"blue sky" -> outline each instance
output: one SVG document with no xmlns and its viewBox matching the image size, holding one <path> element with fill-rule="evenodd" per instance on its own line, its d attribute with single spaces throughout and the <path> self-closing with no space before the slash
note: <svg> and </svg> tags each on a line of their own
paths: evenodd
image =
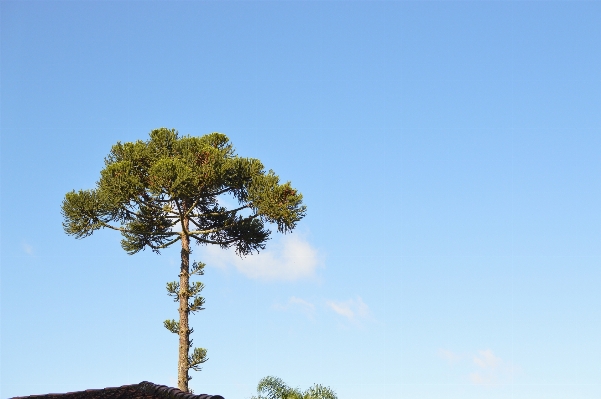
<svg viewBox="0 0 601 399">
<path fill-rule="evenodd" d="M 291 236 L 274 236 L 263 254 L 240 261 L 226 251 L 196 247 L 193 257 L 208 264 L 205 282 L 206 310 L 192 317 L 195 344 L 207 348 L 210 359 L 190 383 L 197 393 L 221 394 L 228 399 L 251 397 L 260 378 L 275 374 L 292 386 L 329 385 L 343 398 L 556 398 L 601 398 L 601 208 L 601 51 L 601 2 L 17 2 L 1 1 L 1 398 L 149 382 L 176 386 L 177 340 L 161 323 L 176 316 L 176 304 L 166 295 L 165 283 L 177 279 L 178 250 L 128 256 L 119 246 L 119 235 L 103 231 L 81 241 L 63 234 L 60 205 L 66 191 L 93 187 L 112 144 L 146 138 L 150 130 L 165 126 L 193 136 L 216 131 L 229 135 L 239 155 L 257 158 L 303 193 L 309 213 Z"/>
</svg>

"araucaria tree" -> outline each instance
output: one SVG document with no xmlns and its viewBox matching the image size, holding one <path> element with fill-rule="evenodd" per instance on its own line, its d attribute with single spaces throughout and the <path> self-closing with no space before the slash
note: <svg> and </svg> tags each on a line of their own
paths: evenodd
<svg viewBox="0 0 601 399">
<path fill-rule="evenodd" d="M 78 238 L 90 236 L 98 229 L 107 228 L 122 232 L 121 246 L 130 255 L 148 248 L 156 253 L 180 241 L 181 247 L 181 262 L 179 281 L 167 283 L 167 290 L 179 303 L 179 321 L 167 320 L 163 325 L 170 331 L 179 335 L 178 388 L 188 393 L 189 369 L 200 370 L 199 365 L 207 361 L 205 348 L 196 348 L 190 353 L 192 342 L 190 338 L 189 314 L 203 309 L 204 298 L 200 296 L 203 286 L 201 282 L 190 283 L 190 275 L 203 273 L 204 263 L 196 262 L 190 265 L 191 243 L 217 245 L 223 248 L 233 247 L 238 255 L 243 256 L 263 250 L 271 232 L 266 224 L 273 224 L 281 234 L 291 231 L 305 214 L 306 208 L 302 203 L 302 195 L 290 186 L 290 182 L 280 184 L 278 176 L 272 171 L 266 172 L 260 160 L 237 156 L 228 138 L 221 133 L 212 133 L 201 137 L 179 136 L 177 130 L 162 128 L 151 131 L 149 140 L 115 144 L 105 159 L 105 165 L 95 189 L 68 192 L 62 204 L 63 224 L 65 232 Z M 226 208 L 219 198 L 230 195 L 237 206 Z"/>
<path fill-rule="evenodd" d="M 258 396 L 251 397 L 251 399 L 337 399 L 337 395 L 331 388 L 323 386 L 319 384 L 315 384 L 305 391 L 301 391 L 299 388 L 292 388 L 287 385 L 280 378 L 269 376 L 260 380 L 257 389 Z"/>
</svg>

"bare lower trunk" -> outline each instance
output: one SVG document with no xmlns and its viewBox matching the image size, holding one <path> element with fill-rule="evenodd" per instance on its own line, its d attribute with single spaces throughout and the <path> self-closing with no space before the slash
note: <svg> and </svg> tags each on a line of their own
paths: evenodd
<svg viewBox="0 0 601 399">
<path fill-rule="evenodd" d="M 180 294 L 179 299 L 180 303 L 179 310 L 179 344 L 178 367 L 178 388 L 184 392 L 189 392 L 188 383 L 189 379 L 188 372 L 189 368 L 188 359 L 188 355 L 190 344 L 190 333 L 188 317 L 188 299 L 189 275 L 190 240 L 188 236 L 182 233 L 182 239 L 180 279 Z M 183 231 L 188 231 L 188 219 L 184 217 L 183 224 Z"/>
</svg>

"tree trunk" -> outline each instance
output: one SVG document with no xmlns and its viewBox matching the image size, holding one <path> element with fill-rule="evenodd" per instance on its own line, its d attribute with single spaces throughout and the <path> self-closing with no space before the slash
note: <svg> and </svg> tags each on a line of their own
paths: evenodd
<svg viewBox="0 0 601 399">
<path fill-rule="evenodd" d="M 184 217 L 182 225 L 182 240 L 180 278 L 180 291 L 179 299 L 180 303 L 179 310 L 179 345 L 178 368 L 178 388 L 184 392 L 188 392 L 188 372 L 189 368 L 188 359 L 188 355 L 190 344 L 189 339 L 190 333 L 188 317 L 188 298 L 189 276 L 190 240 L 189 236 L 184 232 L 188 232 L 189 223 L 188 218 Z"/>
</svg>

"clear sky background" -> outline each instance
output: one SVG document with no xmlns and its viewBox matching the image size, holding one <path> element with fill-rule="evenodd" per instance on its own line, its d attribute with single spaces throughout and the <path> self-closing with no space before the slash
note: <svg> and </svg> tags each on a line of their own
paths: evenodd
<svg viewBox="0 0 601 399">
<path fill-rule="evenodd" d="M 177 338 L 162 327 L 163 320 L 177 317 L 176 304 L 166 295 L 165 284 L 178 278 L 178 249 L 129 256 L 119 247 L 120 236 L 110 230 L 78 241 L 62 232 L 60 206 L 68 190 L 93 188 L 112 144 L 146 138 L 154 127 L 177 128 L 181 134 L 200 135 L 215 131 L 227 134 L 241 156 L 256 157 L 303 193 L 309 213 L 291 236 L 274 236 L 264 253 L 240 261 L 226 251 L 195 247 L 193 258 L 208 263 L 205 284 L 206 310 L 192 317 L 194 343 L 208 349 L 209 360 L 190 382 L 196 393 L 222 394 L 226 399 L 250 398 L 260 378 L 272 374 L 304 389 L 317 382 L 332 387 L 341 399 L 377 398 L 598 399 L 601 395 L 601 2 L 177 2 L 1 1 L 1 398 L 134 384 L 144 380 L 176 386 Z"/>
</svg>

